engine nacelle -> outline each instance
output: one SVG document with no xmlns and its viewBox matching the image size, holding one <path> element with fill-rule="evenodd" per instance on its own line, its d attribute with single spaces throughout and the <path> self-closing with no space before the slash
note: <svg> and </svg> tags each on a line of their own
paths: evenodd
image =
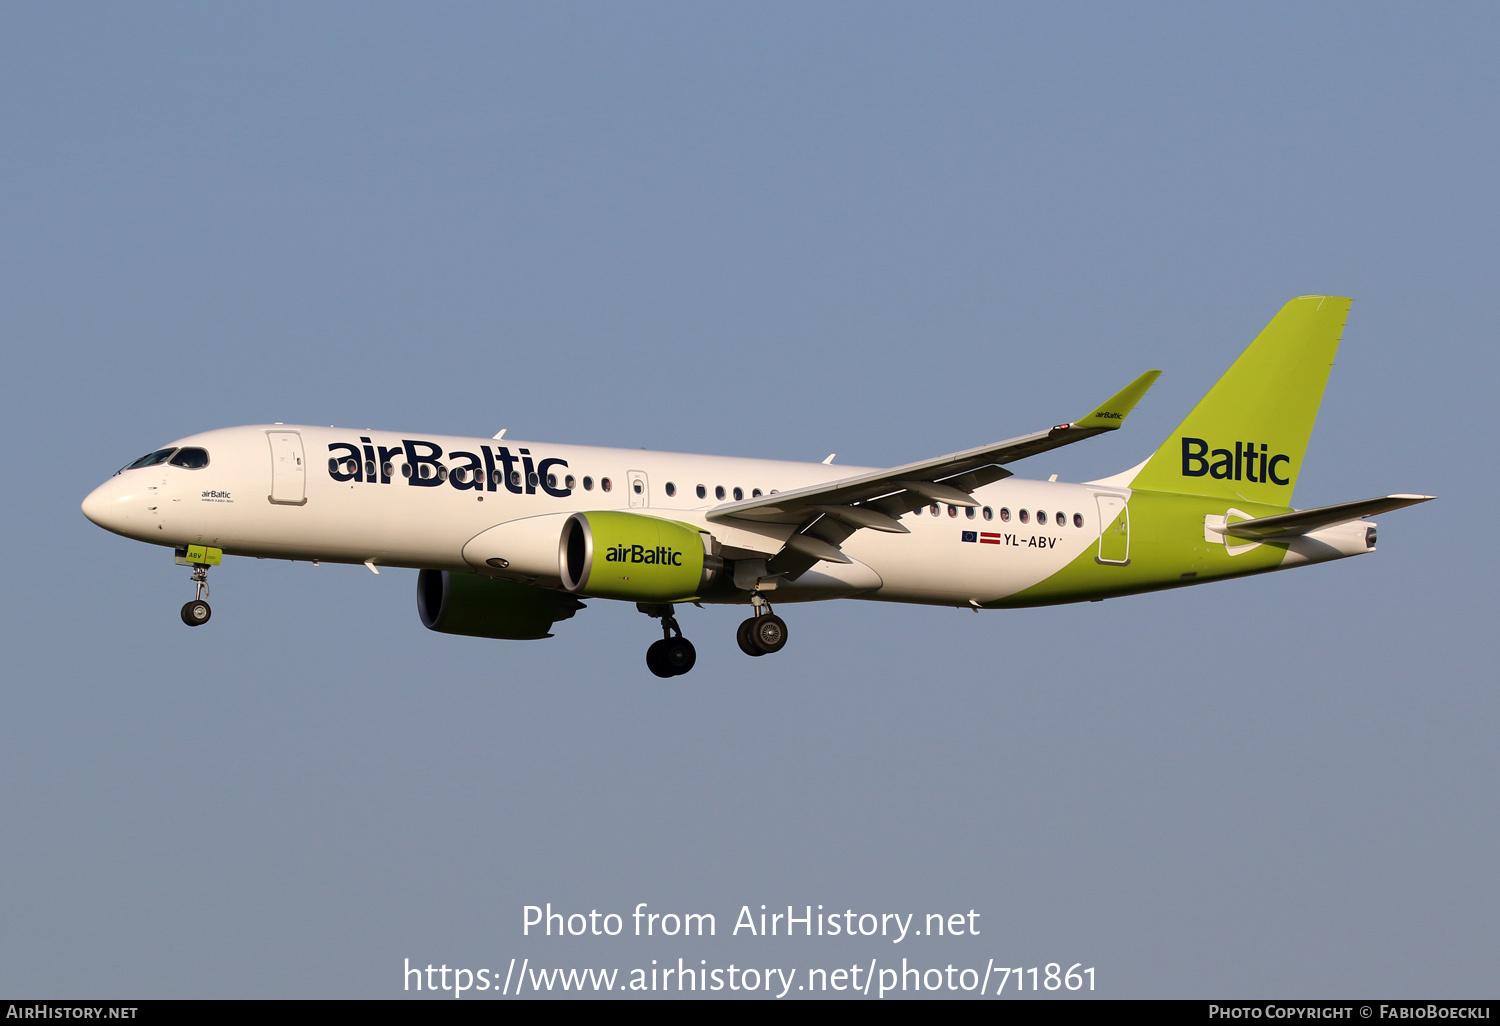
<svg viewBox="0 0 1500 1026">
<path fill-rule="evenodd" d="M 724 562 L 711 552 L 712 538 L 689 524 L 621 511 L 576 512 L 567 518 L 562 531 L 559 554 L 562 582 L 568 593 L 641 602 L 670 602 L 692 598 L 715 579 Z"/>
<path fill-rule="evenodd" d="M 510 581 L 488 578 L 475 574 L 423 569 L 418 576 L 418 611 L 423 624 L 434 631 L 459 635 L 514 640 L 527 640 L 551 637 L 549 630 L 554 622 L 572 617 L 583 604 L 571 595 Z"/>
</svg>

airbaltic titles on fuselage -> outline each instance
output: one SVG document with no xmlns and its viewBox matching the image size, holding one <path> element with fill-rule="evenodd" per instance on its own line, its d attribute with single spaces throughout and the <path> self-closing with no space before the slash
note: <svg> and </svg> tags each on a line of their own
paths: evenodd
<svg viewBox="0 0 1500 1026">
<path fill-rule="evenodd" d="M 507 446 L 476 445 L 479 452 L 456 450 L 445 453 L 443 447 L 426 440 L 401 439 L 401 445 L 389 446 L 372 443 L 370 437 L 360 436 L 360 445 L 348 442 L 329 443 L 328 473 L 334 481 L 379 484 L 392 484 L 397 472 L 391 457 L 398 456 L 404 461 L 400 473 L 411 487 L 439 487 L 446 484 L 458 490 L 495 491 L 502 485 L 513 494 L 535 494 L 539 491 L 558 498 L 573 494 L 567 479 L 558 477 L 555 468 L 568 468 L 567 460 L 559 458 L 535 459 L 528 448 L 519 448 L 514 455 Z M 450 466 L 444 461 L 461 461 L 459 466 Z"/>
</svg>

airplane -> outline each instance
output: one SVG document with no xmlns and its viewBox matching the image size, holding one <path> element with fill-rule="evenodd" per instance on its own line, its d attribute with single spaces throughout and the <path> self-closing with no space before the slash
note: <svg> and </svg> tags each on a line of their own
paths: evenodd
<svg viewBox="0 0 1500 1026">
<path fill-rule="evenodd" d="M 1114 476 L 1080 483 L 1016 478 L 1006 465 L 1119 428 L 1161 372 L 1149 370 L 1083 417 L 1027 435 L 886 469 L 808 463 L 516 441 L 360 430 L 277 423 L 212 430 L 173 441 L 128 464 L 86 497 L 81 510 L 91 522 L 122 536 L 173 549 L 176 563 L 190 567 L 195 596 L 180 612 L 189 627 L 209 622 L 207 572 L 227 555 L 417 569 L 418 617 L 429 630 L 512 641 L 547 638 L 590 599 L 626 600 L 660 622 L 662 637 L 647 648 L 648 670 L 664 679 L 691 671 L 697 654 L 675 617 L 678 605 L 722 603 L 751 606 L 736 635 L 740 650 L 757 658 L 783 649 L 789 629 L 772 604 L 846 598 L 988 610 L 1090 601 L 1286 569 L 1375 551 L 1376 525 L 1365 518 L 1434 498 L 1404 493 L 1298 511 L 1290 500 L 1352 300 L 1306 295 L 1289 301 L 1159 448 L 1141 464 Z"/>
</svg>

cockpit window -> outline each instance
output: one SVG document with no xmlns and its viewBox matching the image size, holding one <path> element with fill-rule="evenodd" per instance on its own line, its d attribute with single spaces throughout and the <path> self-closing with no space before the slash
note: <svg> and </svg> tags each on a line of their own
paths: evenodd
<svg viewBox="0 0 1500 1026">
<path fill-rule="evenodd" d="M 208 454 L 205 449 L 194 447 L 183 447 L 170 460 L 170 465 L 187 469 L 200 469 L 207 466 L 209 462 Z"/>
<path fill-rule="evenodd" d="M 177 449 L 174 448 L 165 448 L 150 453 L 138 459 L 122 468 L 122 472 L 126 470 L 130 470 L 157 465 L 167 461 Z"/>
</svg>

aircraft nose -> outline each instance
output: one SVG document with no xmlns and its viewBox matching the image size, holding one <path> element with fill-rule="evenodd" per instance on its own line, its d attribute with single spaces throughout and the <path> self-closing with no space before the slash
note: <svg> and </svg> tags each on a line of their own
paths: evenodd
<svg viewBox="0 0 1500 1026">
<path fill-rule="evenodd" d="M 127 534 L 131 511 L 128 507 L 132 496 L 119 477 L 109 480 L 97 487 L 83 500 L 81 507 L 83 514 L 94 524 L 116 533 Z"/>
</svg>

